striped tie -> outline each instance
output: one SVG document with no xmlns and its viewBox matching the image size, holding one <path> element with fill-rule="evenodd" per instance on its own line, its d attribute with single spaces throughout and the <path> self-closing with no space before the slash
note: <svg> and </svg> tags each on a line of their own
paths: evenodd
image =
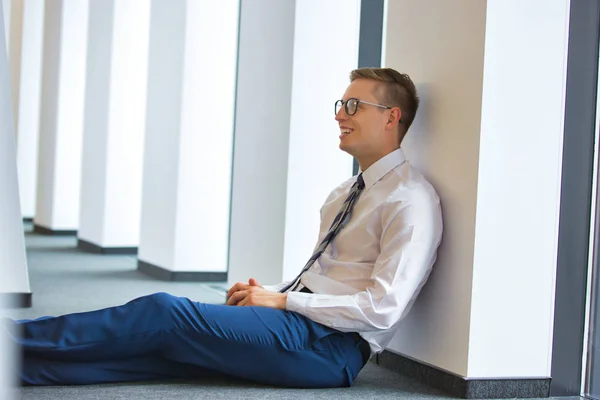
<svg viewBox="0 0 600 400">
<path fill-rule="evenodd" d="M 300 283 L 300 278 L 314 263 L 322 254 L 329 244 L 330 244 L 341 229 L 349 219 L 354 205 L 365 186 L 361 172 L 358 176 L 356 181 L 351 188 L 349 194 L 335 218 L 327 234 L 318 247 L 298 276 L 279 292 L 284 293 L 291 288 L 293 292 Z"/>
</svg>

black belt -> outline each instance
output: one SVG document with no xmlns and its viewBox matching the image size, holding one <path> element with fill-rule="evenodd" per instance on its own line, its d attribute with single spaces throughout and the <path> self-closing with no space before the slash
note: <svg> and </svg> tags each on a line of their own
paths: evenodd
<svg viewBox="0 0 600 400">
<path fill-rule="evenodd" d="M 371 355 L 371 349 L 369 343 L 364 339 L 357 333 L 354 333 L 358 341 L 358 347 L 361 353 L 363 361 L 363 368 L 369 360 Z"/>
<path fill-rule="evenodd" d="M 369 343 L 365 340 L 357 333 L 353 333 L 358 342 L 358 347 L 361 353 L 363 361 L 363 367 L 367 363 L 370 358 L 371 354 L 371 349 Z M 309 293 L 313 293 L 310 289 L 305 286 L 299 292 Z"/>
</svg>

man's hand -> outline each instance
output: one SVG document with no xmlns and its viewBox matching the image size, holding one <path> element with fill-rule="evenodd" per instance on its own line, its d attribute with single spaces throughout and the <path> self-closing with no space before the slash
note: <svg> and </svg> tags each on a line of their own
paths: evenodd
<svg viewBox="0 0 600 400">
<path fill-rule="evenodd" d="M 230 289 L 227 295 L 227 305 L 238 306 L 261 306 L 285 310 L 287 299 L 287 294 L 270 292 L 263 288 L 255 279 L 251 278 L 247 284 L 238 282 Z"/>
<path fill-rule="evenodd" d="M 240 282 L 238 282 L 231 287 L 228 292 L 226 297 L 227 297 L 228 301 L 232 295 L 237 292 L 250 289 L 252 287 L 257 287 L 262 288 L 262 287 L 254 278 L 250 278 L 247 284 Z"/>
<path fill-rule="evenodd" d="M 248 289 L 235 292 L 227 301 L 227 305 L 248 306 L 261 306 L 284 310 L 286 308 L 287 294 L 271 292 L 259 287 L 251 287 Z"/>
</svg>

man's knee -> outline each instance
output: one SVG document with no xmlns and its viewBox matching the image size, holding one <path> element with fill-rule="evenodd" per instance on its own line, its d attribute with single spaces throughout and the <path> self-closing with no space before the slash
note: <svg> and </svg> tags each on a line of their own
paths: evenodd
<svg viewBox="0 0 600 400">
<path fill-rule="evenodd" d="M 164 312 L 168 313 L 177 308 L 180 303 L 182 299 L 176 296 L 163 292 L 159 292 L 143 297 L 145 304 L 155 312 Z"/>
</svg>

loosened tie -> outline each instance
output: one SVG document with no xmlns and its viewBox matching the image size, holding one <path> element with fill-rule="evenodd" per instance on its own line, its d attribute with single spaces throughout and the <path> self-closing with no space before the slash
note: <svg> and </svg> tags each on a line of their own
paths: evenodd
<svg viewBox="0 0 600 400">
<path fill-rule="evenodd" d="M 286 286 L 279 292 L 284 293 L 290 289 L 295 290 L 300 283 L 300 278 L 314 263 L 322 254 L 327 247 L 333 240 L 350 217 L 353 207 L 365 186 L 362 173 L 358 175 L 356 182 L 352 185 L 351 189 L 340 210 L 334 219 L 327 234 L 322 241 L 297 277 Z"/>
</svg>

